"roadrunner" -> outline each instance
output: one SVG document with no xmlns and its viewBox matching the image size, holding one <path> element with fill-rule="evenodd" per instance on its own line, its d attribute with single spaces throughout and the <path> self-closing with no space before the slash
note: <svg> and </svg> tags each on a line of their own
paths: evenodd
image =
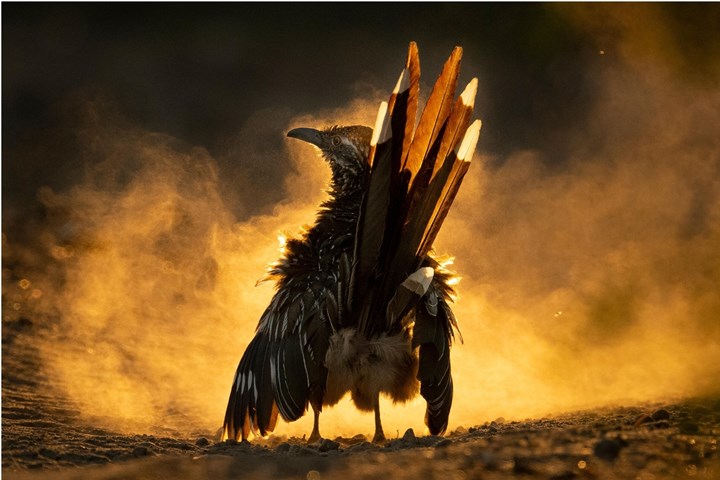
<svg viewBox="0 0 720 480">
<path fill-rule="evenodd" d="M 269 277 L 277 282 L 277 291 L 259 321 L 256 333 L 242 357 L 234 378 L 224 422 L 224 439 L 246 440 L 251 431 L 263 437 L 274 430 L 279 415 L 288 422 L 302 417 L 310 405 L 314 413 L 314 426 L 308 442 L 320 440 L 319 417 L 322 407 L 336 404 L 348 392 L 359 410 L 375 412 L 374 442 L 384 442 L 378 399 L 383 393 L 396 402 L 408 401 L 419 392 L 427 402 L 425 422 L 431 434 L 440 435 L 446 431 L 453 393 L 449 351 L 457 325 L 451 306 L 453 277 L 431 253 L 431 248 L 467 170 L 479 136 L 480 120 L 470 124 L 477 85 L 475 78 L 455 101 L 462 49 L 456 46 L 435 84 L 415 129 L 419 92 L 420 67 L 417 46 L 411 42 L 407 61 L 389 101 L 381 103 L 374 129 L 364 126 L 335 126 L 327 129 L 295 128 L 286 135 L 316 146 L 332 171 L 328 200 L 321 204 L 315 223 L 302 237 L 286 241 L 284 256 L 270 270 Z"/>
</svg>

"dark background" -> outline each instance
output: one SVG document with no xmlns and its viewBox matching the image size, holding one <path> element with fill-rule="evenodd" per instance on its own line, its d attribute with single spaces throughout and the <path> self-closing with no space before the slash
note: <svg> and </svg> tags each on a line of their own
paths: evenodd
<svg viewBox="0 0 720 480">
<path fill-rule="evenodd" d="M 509 152 L 530 149 L 541 151 L 550 166 L 564 163 L 566 130 L 582 123 L 594 100 L 599 70 L 614 62 L 611 21 L 606 31 L 584 29 L 567 14 L 575 9 L 626 10 L 631 22 L 644 22 L 643 16 L 633 19 L 633 5 L 481 4 L 303 4 L 262 3 L 178 4 L 82 4 L 2 3 L 2 153 L 4 233 L 34 205 L 37 189 L 44 185 L 60 191 L 77 182 L 88 161 L 75 134 L 85 104 L 92 102 L 106 106 L 101 110 L 146 131 L 165 133 L 188 145 L 205 148 L 216 159 L 225 183 L 240 173 L 252 176 L 257 164 L 245 160 L 234 136 L 256 111 L 281 112 L 275 129 L 270 124 L 256 132 L 269 150 L 280 148 L 287 118 L 345 104 L 370 88 L 388 89 L 393 85 L 410 39 L 419 43 L 426 83 L 433 79 L 454 44 L 465 47 L 463 83 L 473 74 L 480 78 L 478 109 L 485 125 L 479 149 L 499 163 Z M 682 45 L 689 76 L 702 79 L 705 67 L 717 61 L 718 5 L 662 4 L 656 6 L 676 43 Z M 272 191 L 258 204 L 276 202 L 282 191 Z"/>
</svg>

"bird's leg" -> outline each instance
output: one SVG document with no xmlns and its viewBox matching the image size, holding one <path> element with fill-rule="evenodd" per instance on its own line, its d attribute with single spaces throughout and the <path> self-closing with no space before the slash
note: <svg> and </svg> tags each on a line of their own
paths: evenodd
<svg viewBox="0 0 720 480">
<path fill-rule="evenodd" d="M 321 436 L 319 432 L 319 423 L 320 409 L 313 403 L 315 402 L 310 402 L 313 410 L 314 416 L 314 423 L 313 430 L 308 440 L 309 444 L 315 443 L 321 439 Z"/>
<path fill-rule="evenodd" d="M 375 433 L 373 439 L 373 443 L 384 443 L 386 439 L 382 428 L 380 416 L 379 399 L 379 392 L 374 395 L 373 401 L 373 405 L 375 416 Z"/>
</svg>

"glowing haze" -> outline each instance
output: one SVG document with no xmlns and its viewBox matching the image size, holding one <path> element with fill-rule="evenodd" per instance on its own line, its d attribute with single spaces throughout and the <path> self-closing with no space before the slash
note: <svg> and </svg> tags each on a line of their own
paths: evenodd
<svg viewBox="0 0 720 480">
<path fill-rule="evenodd" d="M 456 311 L 466 343 L 453 346 L 455 398 L 450 427 L 475 425 L 501 416 L 511 419 L 615 402 L 717 393 L 720 370 L 720 122 L 720 82 L 687 82 L 676 65 L 677 46 L 657 33 L 612 18 L 624 42 L 608 42 L 608 51 L 598 52 L 597 98 L 583 123 L 567 133 L 568 161 L 550 168 L 542 151 L 519 151 L 504 159 L 483 156 L 482 135 L 473 164 L 436 244 L 437 253 L 456 255 L 455 268 L 462 277 Z M 288 141 L 285 148 L 265 155 L 264 162 L 292 166 L 290 173 L 281 171 L 263 188 L 284 190 L 283 200 L 259 213 L 252 204 L 240 206 L 249 215 L 238 221 L 219 186 L 217 163 L 208 152 L 116 120 L 107 110 L 90 105 L 78 133 L 84 154 L 99 160 L 74 187 L 58 193 L 45 188 L 39 195 L 50 217 L 36 234 L 49 258 L 28 275 L 23 290 L 40 289 L 30 309 L 59 316 L 59 322 L 40 348 L 45 370 L 57 390 L 75 402 L 87 421 L 124 431 L 177 431 L 189 433 L 220 428 L 234 370 L 274 289 L 271 284 L 254 285 L 278 254 L 278 234 L 297 234 L 301 226 L 312 223 L 330 172 L 310 146 Z M 281 134 L 293 127 L 360 123 L 371 124 L 384 93 L 337 109 L 273 125 L 272 112 L 244 128 Z M 373 419 L 344 402 L 321 416 L 321 432 L 328 437 L 372 432 Z M 406 406 L 380 405 L 386 433 L 423 428 L 424 401 L 420 397 Z M 311 420 L 308 416 L 293 424 L 279 423 L 277 434 L 308 434 Z M 467 63 L 464 74 L 478 75 L 482 91 L 482 66 Z M 259 147 L 249 142 L 243 146 L 249 156 Z M 238 178 L 238 185 L 253 184 L 254 178 Z M 596 24 L 578 12 L 577 20 Z M 477 116 L 482 118 L 483 104 L 476 105 Z"/>
</svg>

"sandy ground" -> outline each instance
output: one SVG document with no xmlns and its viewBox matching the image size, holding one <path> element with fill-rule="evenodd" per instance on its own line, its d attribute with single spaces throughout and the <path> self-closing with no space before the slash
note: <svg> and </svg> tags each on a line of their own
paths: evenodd
<svg viewBox="0 0 720 480">
<path fill-rule="evenodd" d="M 42 376 L 32 342 L 40 327 L 25 318 L 3 323 L 2 342 L 2 478 L 34 479 L 39 478 L 82 479 L 241 478 L 379 478 L 507 478 L 516 477 L 558 479 L 595 478 L 665 479 L 690 477 L 720 479 L 720 456 L 717 449 L 720 436 L 720 399 L 700 399 L 605 408 L 508 423 L 501 418 L 493 422 L 459 428 L 445 437 L 418 437 L 410 430 L 381 446 L 370 444 L 362 434 L 349 438 L 327 439 L 309 446 L 302 439 L 275 437 L 261 443 L 218 443 L 213 432 L 168 432 L 162 435 L 125 435 L 88 425 L 74 406 L 56 395 Z"/>
</svg>

